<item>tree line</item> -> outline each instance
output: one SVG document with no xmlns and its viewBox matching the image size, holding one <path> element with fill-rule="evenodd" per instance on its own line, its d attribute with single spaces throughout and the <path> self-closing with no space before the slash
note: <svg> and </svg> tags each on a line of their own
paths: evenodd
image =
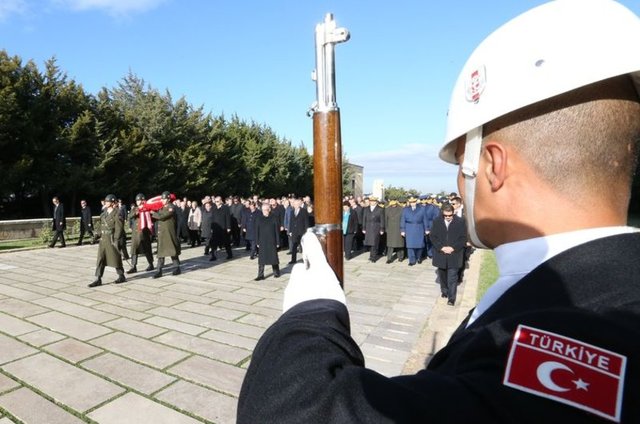
<svg viewBox="0 0 640 424">
<path fill-rule="evenodd" d="M 103 88 L 95 95 L 90 94 L 58 67 L 54 57 L 46 61 L 42 72 L 32 60 L 25 63 L 17 56 L 10 56 L 2 49 L 0 56 L 0 219 L 50 216 L 52 195 L 57 195 L 70 206 L 66 208 L 72 214 L 81 197 L 95 203 L 108 192 L 130 201 L 140 190 L 150 196 L 169 190 L 198 199 L 200 195 L 213 193 L 247 195 L 255 193 L 273 196 L 289 193 L 305 194 L 312 193 L 313 159 L 303 144 L 296 145 L 278 135 L 267 125 L 244 121 L 237 117 L 215 116 L 189 104 L 184 97 L 174 100 L 169 92 L 160 92 L 132 73 L 127 74 L 114 88 Z"/>
</svg>

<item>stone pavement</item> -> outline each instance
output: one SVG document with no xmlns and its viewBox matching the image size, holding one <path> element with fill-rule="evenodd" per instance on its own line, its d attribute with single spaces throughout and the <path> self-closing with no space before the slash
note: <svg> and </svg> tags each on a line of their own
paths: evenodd
<svg viewBox="0 0 640 424">
<path fill-rule="evenodd" d="M 171 277 L 170 267 L 163 278 L 154 280 L 150 271 L 133 274 L 124 285 L 107 284 L 91 290 L 85 286 L 93 279 L 97 246 L 69 247 L 62 249 L 43 249 L 0 253 L 0 424 L 19 422 L 57 424 L 89 422 L 106 423 L 230 423 L 235 421 L 237 396 L 254 347 L 261 334 L 280 315 L 283 290 L 288 280 L 291 266 L 283 266 L 283 276 L 276 280 L 267 271 L 267 279 L 259 283 L 252 281 L 257 272 L 257 261 L 250 261 L 244 249 L 234 250 L 235 259 L 209 262 L 202 248 L 183 249 L 183 274 Z M 345 263 L 346 291 L 351 315 L 353 336 L 363 350 L 368 367 L 386 375 L 413 372 L 424 365 L 423 359 L 444 342 L 474 302 L 479 254 L 474 255 L 466 283 L 461 286 L 460 302 L 463 306 L 450 307 L 441 302 L 433 268 L 427 262 L 410 268 L 406 262 L 387 265 L 383 259 L 372 265 L 364 254 Z M 108 283 L 116 278 L 115 270 L 108 267 L 102 282 Z M 291 258 L 281 251 L 280 262 L 285 265 Z"/>
</svg>

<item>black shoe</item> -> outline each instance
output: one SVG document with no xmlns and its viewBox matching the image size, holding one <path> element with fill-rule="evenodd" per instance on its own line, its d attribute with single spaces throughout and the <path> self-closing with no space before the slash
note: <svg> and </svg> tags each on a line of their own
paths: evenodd
<svg viewBox="0 0 640 424">
<path fill-rule="evenodd" d="M 254 280 L 255 281 L 260 281 L 265 279 L 266 278 L 262 275 L 258 275 Z"/>
<path fill-rule="evenodd" d="M 294 261 L 292 260 L 287 263 L 289 264 L 294 264 L 298 262 L 296 261 Z"/>
<path fill-rule="evenodd" d="M 421 264 L 423 260 L 422 259 L 418 259 L 417 263 L 420 264 Z"/>
<path fill-rule="evenodd" d="M 398 260 L 399 262 L 403 262 L 404 260 L 404 258 L 399 258 Z"/>
<path fill-rule="evenodd" d="M 209 249 L 205 249 L 204 254 L 205 255 L 209 255 L 210 252 Z"/>
<path fill-rule="evenodd" d="M 59 248 L 65 248 L 66 246 L 66 244 L 62 244 L 64 245 L 60 245 Z"/>
<path fill-rule="evenodd" d="M 441 298 L 446 298 L 449 296 L 446 294 L 442 293 L 441 296 Z"/>
<path fill-rule="evenodd" d="M 180 267 L 177 267 L 172 273 L 172 275 L 179 275 L 181 274 L 181 270 Z"/>
<path fill-rule="evenodd" d="M 209 260 L 210 261 L 215 261 L 217 259 L 216 256 L 214 256 L 212 255 Z"/>
<path fill-rule="evenodd" d="M 135 266 L 133 267 L 126 272 L 128 274 L 136 273 L 137 272 L 137 268 Z"/>
<path fill-rule="evenodd" d="M 126 282 L 126 277 L 125 279 L 124 275 L 119 275 L 119 277 L 113 282 L 116 284 L 120 284 Z"/>
<path fill-rule="evenodd" d="M 386 264 L 388 264 L 392 263 L 392 260 L 391 259 L 387 259 L 386 262 Z"/>
<path fill-rule="evenodd" d="M 254 260 L 255 259 L 255 255 L 251 255 L 250 258 L 250 260 Z"/>
<path fill-rule="evenodd" d="M 93 288 L 91 287 L 96 287 L 102 285 L 101 279 L 99 278 L 96 279 L 96 280 L 89 284 L 88 283 L 88 287 Z"/>
<path fill-rule="evenodd" d="M 151 271 L 155 269 L 153 264 L 149 264 L 149 266 L 144 270 L 147 271 Z"/>
<path fill-rule="evenodd" d="M 455 306 L 455 302 L 450 300 L 447 302 L 447 305 L 451 306 Z"/>
<path fill-rule="evenodd" d="M 151 277 L 155 279 L 162 277 L 163 273 L 162 274 L 162 269 L 160 268 L 158 268 L 157 272 Z"/>
<path fill-rule="evenodd" d="M 274 272 L 274 278 L 279 278 L 281 275 L 279 271 L 275 271 L 277 272 Z"/>
<path fill-rule="evenodd" d="M 82 246 L 82 242 L 77 242 L 76 245 L 78 246 Z"/>
</svg>

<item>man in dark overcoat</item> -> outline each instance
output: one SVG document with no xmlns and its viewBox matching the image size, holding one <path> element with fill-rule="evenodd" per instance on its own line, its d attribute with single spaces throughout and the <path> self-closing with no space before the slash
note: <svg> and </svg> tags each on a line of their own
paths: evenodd
<svg viewBox="0 0 640 424">
<path fill-rule="evenodd" d="M 297 260 L 297 255 L 300 244 L 300 240 L 307 230 L 309 222 L 308 219 L 308 212 L 303 206 L 302 200 L 297 198 L 293 200 L 293 209 L 289 224 L 289 237 L 291 241 L 291 260 L 288 264 L 295 264 Z"/>
<path fill-rule="evenodd" d="M 265 280 L 264 271 L 265 265 L 272 265 L 274 278 L 280 277 L 278 252 L 279 244 L 279 233 L 280 229 L 279 222 L 276 216 L 271 213 L 271 206 L 265 202 L 261 206 L 262 214 L 257 217 L 255 225 L 255 237 L 258 250 L 258 275 L 255 279 L 255 281 Z"/>
<path fill-rule="evenodd" d="M 165 262 L 165 257 L 171 257 L 172 263 L 176 266 L 172 273 L 174 275 L 178 275 L 181 273 L 179 256 L 181 252 L 180 247 L 180 242 L 177 236 L 175 218 L 176 220 L 175 210 L 176 206 L 172 204 L 170 198 L 171 194 L 166 190 L 161 196 L 163 207 L 158 211 L 151 214 L 154 219 L 158 222 L 157 243 L 157 253 L 158 259 L 156 272 L 152 278 L 158 278 L 162 277 L 163 273 L 162 269 Z"/>
<path fill-rule="evenodd" d="M 81 246 L 85 233 L 87 233 L 90 238 L 91 244 L 94 244 L 95 240 L 93 229 L 93 224 L 91 210 L 84 198 L 80 203 L 81 204 L 80 219 L 80 230 L 79 239 L 77 243 L 78 246 Z"/>
<path fill-rule="evenodd" d="M 57 196 L 52 197 L 52 202 L 54 206 L 52 224 L 52 230 L 54 233 L 54 237 L 49 245 L 50 249 L 54 247 L 58 239 L 62 240 L 60 246 L 62 248 L 66 247 L 64 235 L 64 231 L 66 230 L 66 219 L 64 211 L 64 207 Z"/>
<path fill-rule="evenodd" d="M 256 204 L 252 201 L 247 201 L 248 207 L 242 214 L 241 219 L 241 228 L 244 240 L 249 244 L 250 255 L 250 259 L 253 260 L 257 254 L 257 251 L 255 235 L 256 229 L 255 231 L 256 221 L 261 211 L 257 211 Z"/>
<path fill-rule="evenodd" d="M 441 208 L 441 214 L 433 222 L 430 234 L 434 247 L 433 266 L 437 267 L 437 275 L 441 290 L 441 296 L 448 298 L 448 305 L 453 306 L 455 305 L 458 280 L 458 272 L 463 263 L 464 255 L 464 249 L 467 239 L 467 234 L 466 225 L 463 219 L 455 215 L 453 208 L 450 204 L 444 204 Z"/>
<path fill-rule="evenodd" d="M 231 215 L 229 207 L 223 203 L 221 196 L 216 196 L 212 210 L 211 227 L 211 234 L 209 246 L 211 251 L 210 261 L 216 261 L 216 250 L 219 248 L 225 248 L 227 255 L 227 259 L 232 259 L 232 253 L 230 240 L 231 230 Z"/>
<path fill-rule="evenodd" d="M 118 284 L 126 282 L 122 261 L 121 254 L 118 247 L 118 242 L 124 229 L 124 223 L 120 215 L 115 195 L 111 194 L 105 197 L 105 207 L 102 212 L 100 218 L 100 229 L 101 235 L 97 255 L 97 261 L 95 274 L 96 278 L 88 287 L 96 287 L 102 285 L 102 277 L 106 266 L 110 266 L 115 268 L 118 276 L 114 283 Z"/>
<path fill-rule="evenodd" d="M 370 251 L 369 262 L 376 262 L 379 257 L 380 243 L 381 236 L 385 231 L 385 224 L 384 211 L 378 204 L 378 198 L 371 196 L 369 199 L 369 206 L 364 209 L 363 214 L 363 223 L 364 245 L 369 247 Z"/>
<path fill-rule="evenodd" d="M 401 233 L 405 239 L 409 260 L 409 266 L 413 266 L 417 263 L 422 263 L 422 252 L 425 245 L 425 238 L 430 230 L 430 223 L 427 217 L 427 208 L 417 206 L 417 200 L 414 196 L 408 199 L 409 205 L 403 209 L 400 225 Z"/>
<path fill-rule="evenodd" d="M 144 254 L 147 260 L 148 264 L 146 271 L 150 271 L 154 269 L 151 242 L 153 228 L 153 224 L 150 212 L 143 209 L 146 199 L 143 193 L 136 194 L 136 205 L 129 211 L 129 219 L 131 223 L 132 234 L 131 237 L 131 257 L 132 267 L 126 272 L 129 274 L 137 272 L 137 264 L 139 254 Z"/>
<path fill-rule="evenodd" d="M 387 257 L 386 263 L 389 264 L 393 261 L 393 254 L 395 251 L 399 262 L 404 261 L 404 255 L 405 241 L 402 235 L 401 236 L 400 223 L 403 209 L 399 205 L 396 199 L 390 201 L 388 207 L 384 209 L 386 235 Z"/>
</svg>

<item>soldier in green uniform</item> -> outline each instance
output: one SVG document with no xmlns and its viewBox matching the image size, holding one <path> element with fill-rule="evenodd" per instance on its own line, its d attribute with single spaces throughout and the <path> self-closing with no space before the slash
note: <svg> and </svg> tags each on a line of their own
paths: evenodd
<svg viewBox="0 0 640 424">
<path fill-rule="evenodd" d="M 136 194 L 136 205 L 131 210 L 129 214 L 129 220 L 132 226 L 131 251 L 131 255 L 132 267 L 126 272 L 129 274 L 137 272 L 137 263 L 139 254 L 144 254 L 149 264 L 145 271 L 150 271 L 154 269 L 153 262 L 153 257 L 151 245 L 151 240 L 153 225 L 150 212 L 144 210 L 144 206 L 146 199 L 143 193 Z"/>
<path fill-rule="evenodd" d="M 102 284 L 102 277 L 106 266 L 114 267 L 117 271 L 118 277 L 114 282 L 117 284 L 126 282 L 121 256 L 117 246 L 117 241 L 124 230 L 123 221 L 119 215 L 119 210 L 116 204 L 116 197 L 110 193 L 104 198 L 105 206 L 100 217 L 100 228 L 101 236 L 97 256 L 97 262 L 95 275 L 96 279 L 87 287 L 96 287 Z"/>
<path fill-rule="evenodd" d="M 158 211 L 152 213 L 152 217 L 158 221 L 157 240 L 157 255 L 158 257 L 157 270 L 153 277 L 154 278 L 162 277 L 162 268 L 164 265 L 164 258 L 168 256 L 171 257 L 172 261 L 176 266 L 172 274 L 177 275 L 181 273 L 179 258 L 180 250 L 180 243 L 177 236 L 176 227 L 176 217 L 175 210 L 176 206 L 171 203 L 169 191 L 164 191 L 161 196 L 163 207 Z"/>
</svg>

